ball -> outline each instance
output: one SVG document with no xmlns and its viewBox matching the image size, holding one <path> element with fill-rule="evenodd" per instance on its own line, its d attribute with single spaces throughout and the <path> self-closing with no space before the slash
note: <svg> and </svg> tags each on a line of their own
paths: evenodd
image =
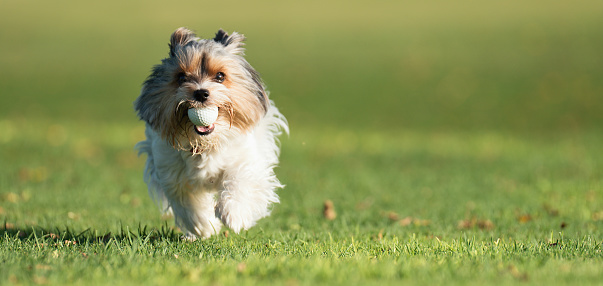
<svg viewBox="0 0 603 286">
<path fill-rule="evenodd" d="M 218 116 L 218 107 L 214 106 L 199 108 L 192 108 L 188 109 L 188 116 L 190 120 L 194 125 L 199 126 L 209 126 L 215 122 Z"/>
</svg>

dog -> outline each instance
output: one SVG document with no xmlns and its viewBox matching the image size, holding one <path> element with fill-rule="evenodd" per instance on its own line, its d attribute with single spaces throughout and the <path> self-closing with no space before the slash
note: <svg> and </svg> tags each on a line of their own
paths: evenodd
<svg viewBox="0 0 603 286">
<path fill-rule="evenodd" d="M 146 140 L 139 142 L 135 148 L 142 154 L 147 154 L 144 179 L 151 197 L 165 214 L 174 216 L 176 225 L 184 232 L 183 239 L 193 241 L 199 238 L 207 238 L 219 232 L 223 224 L 237 233 L 250 228 L 260 219 L 270 215 L 272 205 L 280 202 L 276 190 L 284 187 L 275 175 L 274 169 L 279 163 L 280 144 L 278 138 L 283 133 L 289 134 L 288 122 L 269 98 L 266 88 L 259 74 L 244 58 L 244 35 L 235 32 L 230 34 L 220 29 L 213 39 L 200 39 L 191 31 L 185 28 L 179 28 L 171 36 L 169 44 L 169 56 L 153 67 L 151 74 L 143 84 L 141 92 L 133 105 L 140 119 L 145 122 Z M 188 109 L 217 108 L 218 115 L 214 123 L 207 126 L 196 126 L 187 115 Z"/>
</svg>

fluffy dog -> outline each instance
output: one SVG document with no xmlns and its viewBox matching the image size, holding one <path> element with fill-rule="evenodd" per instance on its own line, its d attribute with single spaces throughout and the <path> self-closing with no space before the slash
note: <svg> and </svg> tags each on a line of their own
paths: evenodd
<svg viewBox="0 0 603 286">
<path fill-rule="evenodd" d="M 244 36 L 235 32 L 230 35 L 220 29 L 213 39 L 200 39 L 188 29 L 179 28 L 172 34 L 169 45 L 169 56 L 153 68 L 152 72 L 143 85 L 141 93 L 134 103 L 138 115 L 146 124 L 146 140 L 135 145 L 139 152 L 148 154 L 144 176 L 150 195 L 163 211 L 174 216 L 176 224 L 184 233 L 184 239 L 194 240 L 198 237 L 206 238 L 219 232 L 222 223 L 238 233 L 255 225 L 258 220 L 269 215 L 272 204 L 280 202 L 275 190 L 283 187 L 272 170 L 278 165 L 279 147 L 278 136 L 283 132 L 288 133 L 288 126 L 285 118 L 268 98 L 268 94 L 258 73 L 244 58 Z M 188 109 L 217 108 L 218 116 L 214 123 L 207 126 L 196 126 L 187 115 Z"/>
</svg>

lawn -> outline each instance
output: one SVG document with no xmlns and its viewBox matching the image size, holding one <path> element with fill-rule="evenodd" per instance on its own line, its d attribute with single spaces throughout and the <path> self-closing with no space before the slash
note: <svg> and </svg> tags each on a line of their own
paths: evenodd
<svg viewBox="0 0 603 286">
<path fill-rule="evenodd" d="M 453 285 L 513 284 L 583 285 L 603 282 L 603 75 L 603 4 L 599 1 L 554 2 L 546 1 L 507 1 L 503 3 L 464 0 L 455 2 L 334 1 L 223 3 L 200 4 L 197 0 L 172 4 L 158 1 L 84 3 L 3 1 L 0 14 L 0 284 L 129 284 L 302 285 L 440 284 Z M 132 146 L 144 138 L 144 124 L 136 119 L 132 104 L 152 66 L 166 56 L 170 32 L 184 25 L 209 38 L 219 27 L 247 35 L 247 59 L 262 75 L 277 105 L 289 120 L 292 135 L 282 138 L 282 155 L 277 174 L 286 187 L 279 192 L 281 203 L 253 229 L 237 234 L 225 228 L 221 235 L 191 243 L 180 241 L 180 232 L 170 219 L 163 219 L 149 197 L 142 176 L 145 157 L 138 157 Z M 329 200 L 333 206 L 325 216 L 324 207 Z"/>
</svg>

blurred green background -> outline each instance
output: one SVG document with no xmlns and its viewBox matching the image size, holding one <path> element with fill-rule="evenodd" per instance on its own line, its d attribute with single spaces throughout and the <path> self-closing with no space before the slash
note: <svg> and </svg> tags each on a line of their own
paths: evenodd
<svg viewBox="0 0 603 286">
<path fill-rule="evenodd" d="M 167 55 L 167 42 L 172 31 L 181 26 L 189 27 L 203 37 L 211 37 L 219 28 L 247 35 L 247 59 L 262 75 L 275 101 L 289 120 L 294 134 L 299 130 L 348 130 L 361 136 L 366 131 L 388 132 L 409 131 L 482 131 L 521 134 L 544 134 L 586 132 L 597 132 L 603 125 L 603 1 L 343 1 L 114 1 L 2 1 L 0 7 L 0 118 L 5 126 L 13 123 L 70 122 L 90 123 L 90 129 L 105 124 L 137 122 L 132 105 L 150 68 Z"/>
</svg>

